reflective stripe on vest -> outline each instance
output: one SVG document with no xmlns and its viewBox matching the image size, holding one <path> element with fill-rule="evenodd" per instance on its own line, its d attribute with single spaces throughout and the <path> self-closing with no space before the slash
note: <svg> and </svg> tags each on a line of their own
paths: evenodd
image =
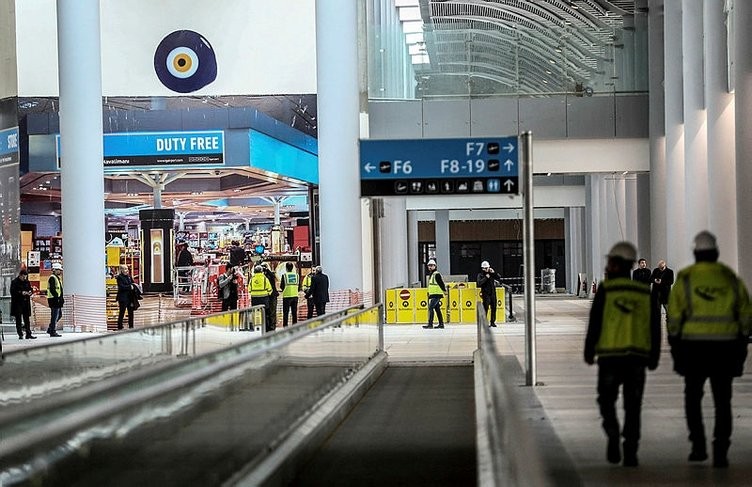
<svg viewBox="0 0 752 487">
<path fill-rule="evenodd" d="M 601 357 L 605 356 L 648 355 L 651 347 L 650 323 L 651 315 L 650 311 L 651 305 L 650 291 L 648 285 L 626 278 L 613 278 L 603 282 L 605 293 L 605 300 L 601 333 L 595 348 L 597 354 Z"/>
<path fill-rule="evenodd" d="M 54 274 L 50 275 L 50 279 L 55 279 L 53 280 L 57 281 L 55 287 L 58 293 L 58 297 L 62 296 L 62 282 L 60 278 Z M 47 298 L 51 298 L 56 297 L 51 293 L 51 289 L 48 285 L 47 294 Z"/>
<path fill-rule="evenodd" d="M 253 275 L 249 287 L 250 297 L 263 297 L 268 296 L 271 292 L 269 281 L 263 273 L 257 273 Z"/>
<path fill-rule="evenodd" d="M 720 263 L 701 262 L 689 267 L 679 274 L 674 292 L 680 293 L 684 300 L 672 299 L 674 309 L 669 308 L 668 331 L 670 335 L 679 337 L 683 340 L 728 341 L 737 339 L 742 332 L 740 323 L 739 282 L 734 273 Z"/>
<path fill-rule="evenodd" d="M 444 294 L 442 289 L 437 283 L 436 276 L 439 274 L 438 271 L 434 271 L 431 275 L 429 279 L 428 290 L 428 296 L 442 295 Z"/>
<path fill-rule="evenodd" d="M 297 297 L 298 293 L 298 277 L 297 273 L 291 272 L 284 274 L 285 280 L 285 287 L 282 294 L 283 298 L 288 297 Z"/>
</svg>

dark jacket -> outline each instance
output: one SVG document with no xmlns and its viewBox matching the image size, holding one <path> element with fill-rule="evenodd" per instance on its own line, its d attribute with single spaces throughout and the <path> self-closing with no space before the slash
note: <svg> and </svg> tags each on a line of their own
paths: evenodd
<svg viewBox="0 0 752 487">
<path fill-rule="evenodd" d="M 315 303 L 324 303 L 330 301 L 329 294 L 329 280 L 327 275 L 323 273 L 315 273 L 311 279 L 311 286 L 306 296 L 306 297 L 310 296 Z"/>
<path fill-rule="evenodd" d="M 651 270 L 647 268 L 638 268 L 633 271 L 632 276 L 632 280 L 634 280 L 649 285 L 652 283 L 651 276 Z"/>
<path fill-rule="evenodd" d="M 657 297 L 660 304 L 667 305 L 671 288 L 674 282 L 674 271 L 667 267 L 663 271 L 659 268 L 655 268 L 651 275 L 652 291 Z M 660 284 L 655 283 L 656 278 L 661 280 Z"/>
<path fill-rule="evenodd" d="M 481 292 L 482 296 L 495 297 L 495 287 L 496 289 L 495 281 L 500 280 L 501 276 L 495 272 L 491 273 L 481 272 L 477 275 L 476 283 Z"/>
<path fill-rule="evenodd" d="M 264 274 L 269 281 L 272 287 L 272 291 L 270 295 L 271 299 L 279 296 L 279 292 L 276 281 L 277 281 L 275 273 L 270 270 L 271 269 L 264 268 Z"/>
<path fill-rule="evenodd" d="M 229 250 L 229 259 L 230 265 L 234 266 L 238 266 L 242 265 L 245 261 L 246 255 L 245 251 L 241 246 L 232 245 Z"/>
<path fill-rule="evenodd" d="M 193 256 L 187 248 L 185 248 L 180 250 L 177 256 L 176 265 L 179 267 L 185 267 L 193 265 Z"/>
<path fill-rule="evenodd" d="M 118 274 L 116 277 L 118 287 L 117 296 L 117 301 L 122 304 L 129 305 L 133 304 L 136 300 L 132 278 L 128 275 L 122 274 Z"/>
<path fill-rule="evenodd" d="M 28 279 L 22 281 L 18 276 L 11 281 L 10 290 L 11 297 L 10 312 L 12 316 L 22 315 L 23 316 L 31 316 L 31 310 L 30 295 L 23 295 L 23 291 L 31 292 L 32 288 Z"/>
</svg>

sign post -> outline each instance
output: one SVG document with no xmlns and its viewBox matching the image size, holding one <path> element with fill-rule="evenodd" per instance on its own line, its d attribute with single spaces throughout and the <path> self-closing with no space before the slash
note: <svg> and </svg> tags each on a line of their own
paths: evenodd
<svg viewBox="0 0 752 487">
<path fill-rule="evenodd" d="M 524 184 L 523 201 L 523 212 L 524 216 L 523 237 L 525 280 L 524 278 L 525 301 L 526 382 L 527 387 L 536 385 L 536 346 L 535 323 L 535 282 L 534 233 L 534 222 L 532 144 L 532 133 L 528 131 L 522 134 L 520 138 L 522 143 L 522 160 Z"/>
</svg>

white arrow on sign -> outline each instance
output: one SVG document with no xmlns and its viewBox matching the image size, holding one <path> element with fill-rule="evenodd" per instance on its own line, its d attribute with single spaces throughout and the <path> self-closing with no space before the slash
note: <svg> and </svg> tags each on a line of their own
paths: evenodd
<svg viewBox="0 0 752 487">
<path fill-rule="evenodd" d="M 513 144 L 510 142 L 509 144 L 503 147 L 509 153 L 513 152 L 515 148 Z"/>
<path fill-rule="evenodd" d="M 376 169 L 376 166 L 375 166 L 370 163 L 366 163 L 366 164 L 364 167 L 365 171 L 370 174 L 370 172 L 375 169 Z"/>
<path fill-rule="evenodd" d="M 504 186 L 505 186 L 507 191 L 511 191 L 511 190 L 514 186 L 514 182 L 511 180 L 507 180 L 504 182 Z"/>
<path fill-rule="evenodd" d="M 506 168 L 507 171 L 511 171 L 514 166 L 514 162 L 512 160 L 508 159 L 509 160 L 506 160 L 504 164 Z"/>
</svg>

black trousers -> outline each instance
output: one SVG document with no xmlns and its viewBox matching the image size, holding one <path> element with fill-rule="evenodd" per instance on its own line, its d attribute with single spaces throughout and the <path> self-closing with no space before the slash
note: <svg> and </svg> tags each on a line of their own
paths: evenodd
<svg viewBox="0 0 752 487">
<path fill-rule="evenodd" d="M 134 325 L 134 315 L 133 317 L 134 310 L 132 304 L 128 304 L 124 302 L 118 302 L 119 307 L 119 311 L 117 325 L 118 329 L 123 329 L 123 321 L 124 315 L 127 309 L 128 317 L 128 327 L 133 329 Z"/>
<path fill-rule="evenodd" d="M 16 328 L 19 338 L 23 337 L 25 332 L 25 336 L 29 337 L 32 335 L 30 327 L 30 315 L 19 313 L 15 315 Z M 23 320 L 23 327 L 22 324 L 22 318 Z"/>
<path fill-rule="evenodd" d="M 313 317 L 314 311 L 314 303 L 312 298 L 306 298 L 307 310 L 307 319 L 311 319 Z"/>
<path fill-rule="evenodd" d="M 238 297 L 236 296 L 234 297 L 229 298 L 225 299 L 222 299 L 222 311 L 235 310 L 237 309 Z"/>
<path fill-rule="evenodd" d="M 316 302 L 314 303 L 316 311 L 316 317 L 321 316 L 325 314 L 326 312 L 326 301 L 321 301 L 323 302 Z"/>
<path fill-rule="evenodd" d="M 271 330 L 276 329 L 277 319 L 277 308 L 278 296 L 269 296 L 269 304 L 267 308 L 267 323 L 268 327 L 271 326 Z"/>
<path fill-rule="evenodd" d="M 269 310 L 269 296 L 251 296 L 251 306 L 262 305 L 264 306 L 264 312 L 266 323 L 265 327 L 266 331 L 273 331 L 276 327 L 276 325 L 270 323 L 268 310 Z"/>
<path fill-rule="evenodd" d="M 491 311 L 489 321 L 490 324 L 495 324 L 496 316 L 497 304 L 497 300 L 495 295 L 491 296 L 486 296 L 484 293 L 482 297 L 482 302 L 485 312 L 488 313 L 490 307 Z"/>
<path fill-rule="evenodd" d="M 293 297 L 283 297 L 283 327 L 288 327 L 288 314 L 292 314 L 292 323 L 295 324 L 297 323 L 297 319 L 298 297 L 297 296 Z"/>
<path fill-rule="evenodd" d="M 602 426 L 608 437 L 618 437 L 620 429 L 616 411 L 616 403 L 620 387 L 622 387 L 624 410 L 624 425 L 621 434 L 624 439 L 624 450 L 636 453 L 640 437 L 641 421 L 641 407 L 646 375 L 646 365 L 629 361 L 603 361 L 599 363 L 598 382 L 598 396 L 597 400 L 602 418 Z"/>
<path fill-rule="evenodd" d="M 724 450 L 728 448 L 732 431 L 732 416 L 731 405 L 733 377 L 729 374 L 710 375 L 706 374 L 687 374 L 685 378 L 685 410 L 690 442 L 704 444 L 706 440 L 702 414 L 701 402 L 704 394 L 704 385 L 707 379 L 710 379 L 715 409 L 714 446 L 719 449 Z"/>
<path fill-rule="evenodd" d="M 432 325 L 434 320 L 434 313 L 438 319 L 438 325 L 443 325 L 443 317 L 441 309 L 441 301 L 444 296 L 429 296 L 428 313 L 428 325 Z"/>
</svg>

